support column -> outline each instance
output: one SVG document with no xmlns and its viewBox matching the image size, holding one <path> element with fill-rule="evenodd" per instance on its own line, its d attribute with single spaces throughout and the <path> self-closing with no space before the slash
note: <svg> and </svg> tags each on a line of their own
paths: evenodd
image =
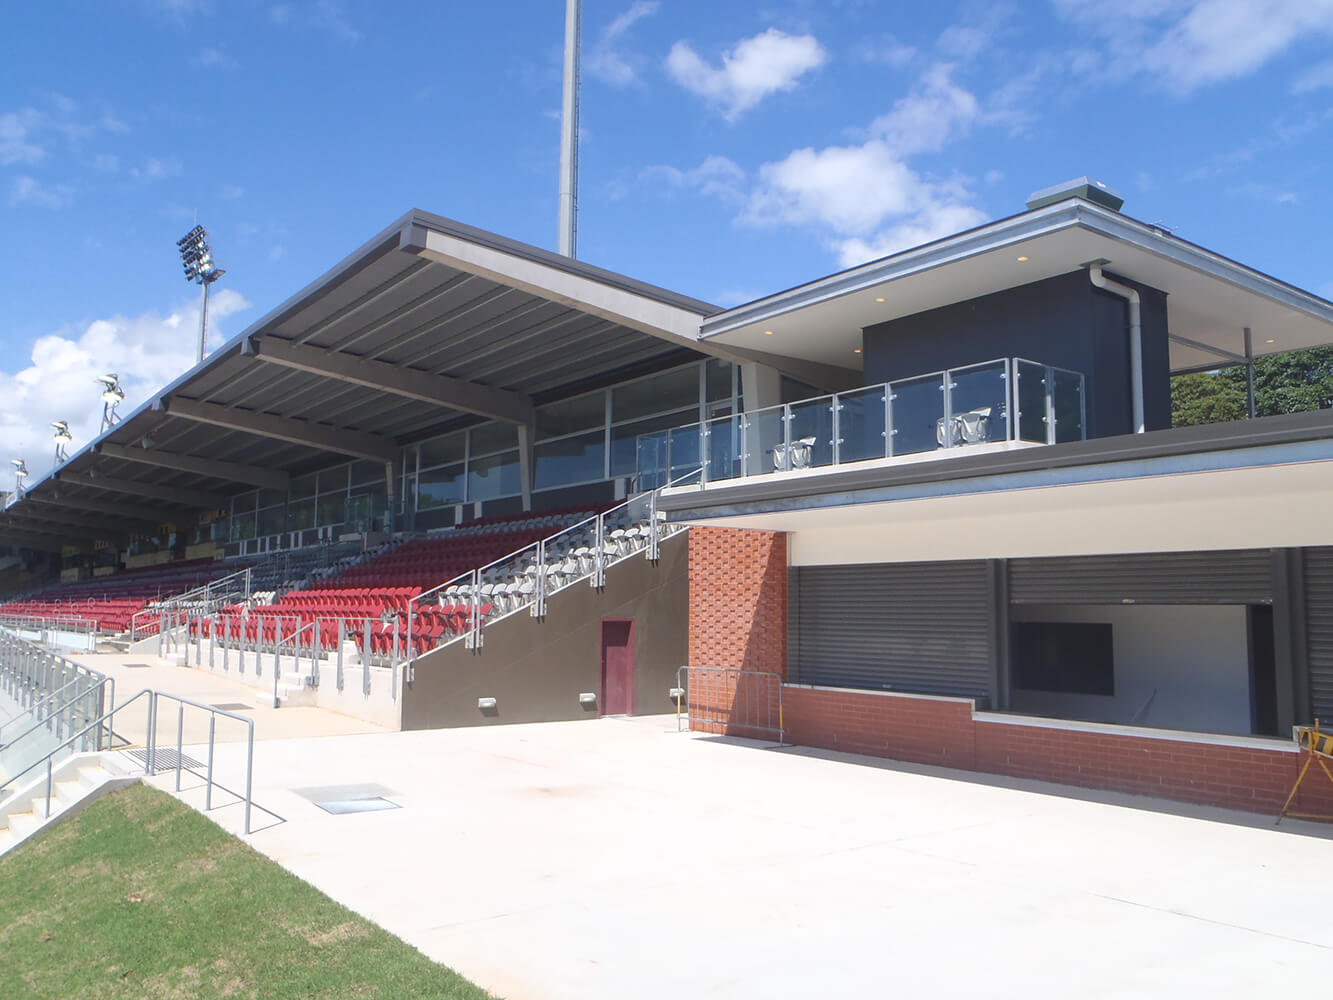
<svg viewBox="0 0 1333 1000">
<path fill-rule="evenodd" d="M 1247 412 L 1249 419 L 1253 420 L 1256 416 L 1255 379 L 1254 357 L 1253 353 L 1251 328 L 1245 327 L 1243 331 L 1244 341 L 1244 351 L 1246 363 Z"/>
<path fill-rule="evenodd" d="M 534 454 L 533 443 L 535 435 L 535 424 L 517 424 L 520 471 L 520 482 L 522 497 L 522 511 L 527 512 L 532 511 L 532 496 L 534 477 Z"/>
</svg>

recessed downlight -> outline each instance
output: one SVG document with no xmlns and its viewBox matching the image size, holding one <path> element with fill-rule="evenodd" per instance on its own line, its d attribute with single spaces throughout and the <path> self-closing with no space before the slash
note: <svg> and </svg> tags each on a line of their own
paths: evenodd
<svg viewBox="0 0 1333 1000">
<path fill-rule="evenodd" d="M 886 301 L 884 297 L 878 297 L 874 300 L 878 303 L 883 303 Z"/>
<path fill-rule="evenodd" d="M 862 353 L 862 349 L 860 348 L 854 348 L 854 353 L 858 354 Z"/>
<path fill-rule="evenodd" d="M 774 331 L 772 330 L 765 330 L 763 335 L 770 336 L 774 335 Z"/>
<path fill-rule="evenodd" d="M 1270 338 L 1265 341 L 1266 344 L 1271 344 L 1275 343 L 1275 340 Z"/>
<path fill-rule="evenodd" d="M 1025 255 L 1017 257 L 1017 261 L 1022 262 L 1027 262 L 1029 259 L 1029 257 Z"/>
</svg>

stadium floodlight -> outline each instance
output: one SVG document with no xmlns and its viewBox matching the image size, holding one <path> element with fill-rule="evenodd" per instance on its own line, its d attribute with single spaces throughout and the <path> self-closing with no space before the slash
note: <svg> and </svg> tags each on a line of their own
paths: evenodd
<svg viewBox="0 0 1333 1000">
<path fill-rule="evenodd" d="M 202 362 L 205 350 L 208 292 L 209 286 L 227 273 L 217 266 L 213 260 L 206 230 L 201 225 L 197 225 L 176 243 L 181 259 L 185 277 L 188 282 L 201 284 L 202 291 L 199 340 L 197 361 Z"/>
<path fill-rule="evenodd" d="M 68 460 L 67 447 L 73 440 L 67 421 L 55 421 L 50 424 L 55 432 L 54 436 L 55 446 L 55 462 L 58 466 Z"/>
<path fill-rule="evenodd" d="M 100 433 L 104 433 L 111 427 L 118 423 L 120 419 L 117 409 L 118 405 L 124 400 L 125 396 L 119 382 L 119 376 L 113 373 L 98 377 L 96 381 L 104 387 L 101 396 L 104 406 Z"/>
<path fill-rule="evenodd" d="M 23 459 L 12 459 L 11 464 L 15 467 L 16 483 L 15 495 L 16 499 L 22 499 L 24 494 L 23 483 L 29 474 Z"/>
</svg>

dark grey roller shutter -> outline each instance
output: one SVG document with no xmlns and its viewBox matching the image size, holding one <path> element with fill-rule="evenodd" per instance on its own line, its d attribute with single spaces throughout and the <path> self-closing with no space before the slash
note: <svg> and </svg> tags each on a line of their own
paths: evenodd
<svg viewBox="0 0 1333 1000">
<path fill-rule="evenodd" d="M 1018 559 L 1009 562 L 1009 594 L 1012 603 L 1067 604 L 1117 604 L 1127 602 L 1150 604 L 1264 604 L 1272 602 L 1271 553 L 1270 549 L 1199 552 L 1159 553 Z"/>
<path fill-rule="evenodd" d="M 983 561 L 800 567 L 797 574 L 793 641 L 794 677 L 799 683 L 984 698 L 988 693 L 991 673 L 991 597 L 987 564 Z"/>
<path fill-rule="evenodd" d="M 1306 602 L 1306 640 L 1311 696 L 1312 714 L 1322 720 L 1333 721 L 1333 547 L 1307 548 L 1304 553 L 1304 563 Z"/>
</svg>

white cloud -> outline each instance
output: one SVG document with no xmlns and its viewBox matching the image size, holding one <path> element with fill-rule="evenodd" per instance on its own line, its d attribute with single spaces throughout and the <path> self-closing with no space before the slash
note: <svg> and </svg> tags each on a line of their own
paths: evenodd
<svg viewBox="0 0 1333 1000">
<path fill-rule="evenodd" d="M 142 166 L 131 167 L 130 175 L 135 181 L 148 182 L 162 180 L 177 176 L 182 172 L 182 166 L 179 160 L 173 157 L 163 158 L 157 158 L 149 157 Z"/>
<path fill-rule="evenodd" d="M 17 163 L 36 163 L 45 156 L 45 150 L 33 140 L 32 134 L 42 119 L 41 113 L 30 107 L 0 114 L 0 165 L 9 165 Z"/>
<path fill-rule="evenodd" d="M 90 323 L 82 332 L 62 331 L 40 337 L 33 343 L 26 366 L 14 371 L 0 371 L 0 434 L 12 457 L 23 457 L 35 481 L 51 467 L 54 449 L 50 421 L 69 420 L 74 438 L 73 451 L 84 446 L 98 434 L 102 407 L 94 378 L 108 372 L 118 372 L 127 396 L 121 413 L 127 413 L 194 364 L 197 345 L 198 305 L 193 301 L 165 315 L 151 311 L 136 317 L 115 316 Z M 209 299 L 210 350 L 223 342 L 227 318 L 251 305 L 234 289 L 222 289 Z"/>
<path fill-rule="evenodd" d="M 1116 79 L 1143 73 L 1159 80 L 1171 90 L 1184 94 L 1206 85 L 1246 76 L 1295 44 L 1333 35 L 1333 0 L 1130 0 L 1108 17 L 1104 9 L 1078 0 L 1053 0 L 1059 13 L 1101 37 L 1105 45 L 1103 72 Z"/>
<path fill-rule="evenodd" d="M 9 205 L 16 206 L 25 204 L 50 209 L 62 209 L 71 206 L 74 201 L 74 189 L 69 184 L 45 184 L 28 175 L 18 175 L 11 182 L 9 196 Z"/>
<path fill-rule="evenodd" d="M 299 6 L 293 3 L 283 3 L 272 6 L 268 13 L 271 22 L 280 26 L 295 26 L 324 32 L 343 42 L 356 43 L 361 39 L 361 33 L 350 21 L 345 13 L 343 4 L 334 0 L 315 0 L 315 2 Z"/>
<path fill-rule="evenodd" d="M 637 82 L 641 59 L 618 48 L 617 44 L 637 21 L 656 14 L 661 4 L 655 0 L 636 0 L 631 6 L 616 17 L 603 29 L 584 61 L 584 65 L 589 73 L 604 82 L 616 86 L 625 86 Z"/>
<path fill-rule="evenodd" d="M 776 29 L 769 29 L 763 33 L 741 41 L 730 51 L 723 53 L 720 68 L 707 63 L 686 41 L 677 42 L 670 51 L 667 60 L 668 71 L 679 85 L 720 108 L 725 119 L 732 121 L 770 95 L 794 89 L 801 77 L 823 65 L 828 57 L 813 35 L 792 36 Z"/>
<path fill-rule="evenodd" d="M 1293 92 L 1300 94 L 1320 89 L 1333 87 L 1333 61 L 1327 61 L 1313 67 L 1300 76 L 1293 85 Z"/>
<path fill-rule="evenodd" d="M 196 54 L 192 61 L 194 65 L 202 68 L 219 69 L 234 69 L 239 68 L 239 64 L 235 59 L 214 47 L 206 47 Z"/>
<path fill-rule="evenodd" d="M 781 160 L 765 163 L 752 178 L 737 164 L 721 156 L 710 157 L 691 170 L 657 166 L 645 175 L 678 187 L 688 187 L 739 205 L 738 223 L 761 227 L 794 226 L 812 230 L 825 241 L 842 266 L 850 266 L 975 226 L 987 220 L 986 214 L 975 205 L 968 181 L 956 178 L 940 179 L 925 175 L 907 162 L 915 154 L 938 151 L 985 117 L 975 97 L 952 81 L 948 66 L 938 65 L 928 71 L 917 86 L 865 130 L 862 143 L 794 150 Z"/>
<path fill-rule="evenodd" d="M 871 126 L 871 135 L 886 142 L 899 157 L 921 152 L 937 151 L 976 122 L 980 113 L 979 102 L 973 94 L 952 82 L 951 67 L 945 64 L 936 64 L 929 69 L 911 93 L 897 101 L 888 113 L 876 119 Z"/>
</svg>

